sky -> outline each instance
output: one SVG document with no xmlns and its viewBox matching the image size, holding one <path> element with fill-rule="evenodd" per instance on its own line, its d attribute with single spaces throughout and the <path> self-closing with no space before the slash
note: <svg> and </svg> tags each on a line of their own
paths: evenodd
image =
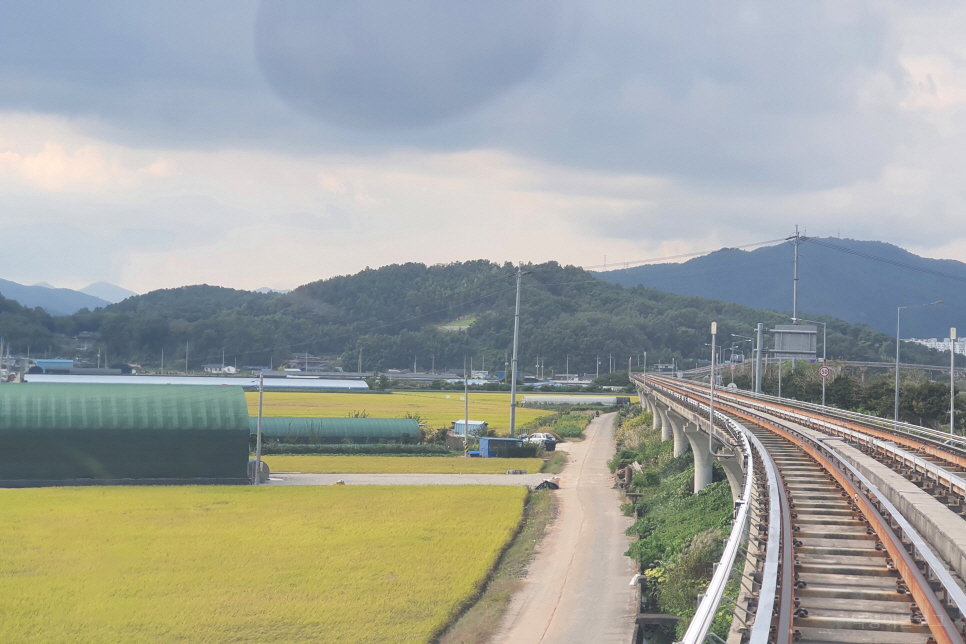
<svg viewBox="0 0 966 644">
<path fill-rule="evenodd" d="M 279 0 L 0 3 L 0 234 L 4 279 L 77 288 L 102 279 L 138 292 L 197 283 L 244 288 L 284 288 L 394 262 L 555 261 L 587 266 L 611 265 L 784 237 L 800 225 L 810 235 L 882 240 L 930 257 L 966 259 L 966 4 L 944 0 L 845 2 L 586 0 L 389 1 Z"/>
</svg>

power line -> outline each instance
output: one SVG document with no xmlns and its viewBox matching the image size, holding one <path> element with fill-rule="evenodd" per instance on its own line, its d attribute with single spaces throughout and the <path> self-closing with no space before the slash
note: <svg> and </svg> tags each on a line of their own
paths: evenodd
<svg viewBox="0 0 966 644">
<path fill-rule="evenodd" d="M 912 264 L 867 253 L 854 249 L 844 247 L 822 240 L 814 238 L 809 238 L 803 241 L 869 260 L 883 263 L 897 267 L 924 273 L 957 281 L 966 282 L 966 276 L 959 276 Z"/>
<path fill-rule="evenodd" d="M 663 263 L 675 260 L 706 255 L 721 250 L 730 249 L 741 250 L 749 248 L 774 244 L 781 242 L 786 242 L 789 238 L 780 238 L 736 246 L 724 247 L 712 250 L 700 251 L 675 255 L 638 260 L 621 262 L 612 262 L 611 265 L 618 264 L 622 264 L 626 267 L 633 265 L 640 265 L 659 262 Z M 585 265 L 579 267 L 587 270 L 602 268 L 606 269 L 606 264 L 601 265 Z"/>
</svg>

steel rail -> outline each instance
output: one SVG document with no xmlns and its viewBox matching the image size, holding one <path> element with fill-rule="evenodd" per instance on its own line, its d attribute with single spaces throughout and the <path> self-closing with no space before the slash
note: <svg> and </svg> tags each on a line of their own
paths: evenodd
<svg viewBox="0 0 966 644">
<path fill-rule="evenodd" d="M 749 644 L 768 644 L 776 604 L 781 602 L 782 606 L 778 611 L 777 638 L 775 644 L 785 644 L 791 641 L 791 618 L 793 598 L 792 575 L 779 574 L 780 572 L 793 570 L 794 562 L 792 548 L 792 539 L 790 509 L 783 487 L 779 483 L 778 468 L 768 451 L 755 435 L 748 431 L 747 436 L 757 453 L 766 475 L 769 495 L 768 534 L 765 559 L 762 572 L 762 580 L 759 591 L 759 600 L 750 634 Z"/>
<path fill-rule="evenodd" d="M 776 464 L 758 438 L 719 410 L 715 414 L 715 420 L 723 422 L 731 434 L 741 438 L 756 449 L 765 472 L 769 491 L 769 507 L 768 536 L 762 582 L 759 591 L 759 600 L 748 644 L 769 644 L 776 604 L 781 606 L 777 612 L 776 638 L 772 644 L 789 644 L 792 640 L 792 617 L 794 597 L 793 580 L 794 565 L 793 540 L 789 505 L 783 486 L 778 484 L 780 477 Z M 652 389 L 690 407 L 702 414 L 708 411 L 709 407 L 679 393 L 652 383 L 647 383 Z M 746 481 L 744 497 L 750 504 L 753 467 L 753 460 L 746 459 Z M 693 620 L 682 642 L 700 642 L 708 635 L 705 628 L 703 638 L 699 632 L 691 633 Z M 709 605 L 707 610 L 713 615 L 721 601 L 720 594 L 713 605 Z M 716 572 L 723 569 L 724 554 L 720 563 L 716 564 Z M 702 606 L 711 593 L 707 592 L 702 597 Z M 733 562 L 726 568 L 729 572 L 734 563 Z M 782 571 L 791 571 L 787 575 Z"/>
<path fill-rule="evenodd" d="M 947 600 L 966 616 L 966 593 L 957 585 L 949 572 L 927 543 L 878 488 L 854 467 L 822 441 L 815 440 L 799 430 L 785 426 L 727 403 L 723 403 L 733 414 L 780 435 L 798 446 L 823 466 L 851 496 L 893 560 L 899 573 L 909 586 L 910 593 L 922 610 L 927 623 L 932 627 L 938 625 L 940 630 L 932 630 L 938 644 L 963 644 L 962 636 L 940 602 L 910 553 L 903 544 L 903 539 L 908 539 L 942 587 Z M 884 508 L 890 519 L 898 524 L 901 535 L 897 535 L 879 512 L 877 505 Z M 875 496 L 875 504 L 868 496 Z"/>
</svg>

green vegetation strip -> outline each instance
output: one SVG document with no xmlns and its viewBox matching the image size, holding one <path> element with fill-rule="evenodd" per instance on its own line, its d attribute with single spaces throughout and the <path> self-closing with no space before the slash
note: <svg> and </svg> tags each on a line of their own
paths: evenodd
<svg viewBox="0 0 966 644">
<path fill-rule="evenodd" d="M 532 474 L 540 472 L 543 465 L 543 459 L 513 458 L 469 458 L 463 457 L 449 458 L 414 456 L 404 458 L 389 456 L 323 455 L 276 455 L 263 458 L 272 472 L 327 473 L 345 474 L 414 473 L 439 474 L 503 474 L 512 469 L 522 469 Z"/>
<path fill-rule="evenodd" d="M 693 456 L 690 452 L 674 459 L 672 441 L 661 442 L 660 432 L 636 432 L 639 441 L 635 449 L 622 449 L 610 464 L 614 469 L 635 461 L 641 463 L 643 471 L 633 475 L 631 491 L 642 494 L 635 504 L 626 506 L 627 512 L 636 512 L 638 519 L 628 532 L 639 537 L 626 553 L 638 562 L 645 577 L 644 598 L 653 611 L 677 615 L 683 619 L 676 630 L 667 627 L 649 637 L 650 643 L 657 644 L 679 640 L 696 609 L 696 599 L 710 581 L 713 564 L 720 558 L 723 537 L 729 532 L 733 508 L 731 493 L 723 472 L 715 465 L 714 482 L 699 494 L 693 494 Z M 731 610 L 724 606 L 716 618 L 711 630 L 720 637 L 726 637 L 731 621 Z M 625 428 L 617 434 L 633 444 L 632 433 Z"/>
<path fill-rule="evenodd" d="M 262 447 L 262 453 L 266 455 L 289 454 L 320 454 L 343 455 L 400 455 L 453 456 L 458 453 L 448 450 L 444 445 L 400 444 L 298 444 L 265 442 Z"/>
</svg>

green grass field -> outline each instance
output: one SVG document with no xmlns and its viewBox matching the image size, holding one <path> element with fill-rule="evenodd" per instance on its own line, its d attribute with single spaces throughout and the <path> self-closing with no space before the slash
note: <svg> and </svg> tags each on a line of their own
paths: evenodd
<svg viewBox="0 0 966 644">
<path fill-rule="evenodd" d="M 388 393 L 275 392 L 265 392 L 263 414 L 272 417 L 346 417 L 349 413 L 365 411 L 372 418 L 401 418 L 407 413 L 416 414 L 431 428 L 450 427 L 452 422 L 464 418 L 463 392 L 418 392 L 400 391 Z M 470 419 L 486 421 L 499 435 L 508 433 L 510 393 L 506 392 L 470 392 Z M 554 412 L 550 410 L 517 406 L 517 427 Z M 246 392 L 250 416 L 257 416 L 258 393 Z M 525 395 L 540 395 L 536 394 L 518 394 L 517 398 L 520 403 Z M 632 402 L 637 402 L 637 396 L 631 396 Z"/>
<path fill-rule="evenodd" d="M 0 527 L 0 641 L 33 644 L 97 644 L 119 642 L 291 643 L 302 642 L 427 642 L 478 589 L 521 520 L 526 490 L 520 487 L 300 487 L 278 488 L 186 486 L 156 487 L 54 488 L 0 491 L 4 517 Z"/>
<path fill-rule="evenodd" d="M 448 392 L 339 393 L 269 392 L 264 394 L 263 415 L 279 417 L 345 417 L 353 411 L 365 411 L 372 418 L 402 418 L 405 413 L 418 414 L 430 428 L 450 427 L 452 421 L 464 418 L 464 401 L 460 400 L 462 392 Z M 483 420 L 499 433 L 509 430 L 510 394 L 505 392 L 470 392 L 470 416 L 471 420 Z M 550 413 L 546 410 L 517 408 L 517 426 Z M 251 416 L 257 415 L 258 394 L 249 392 L 246 396 Z"/>
<path fill-rule="evenodd" d="M 530 473 L 539 473 L 543 464 L 542 459 L 474 458 L 452 457 L 402 457 L 392 456 L 292 455 L 273 455 L 262 457 L 272 472 L 331 473 L 418 473 L 489 474 L 494 473 L 505 474 L 508 469 L 523 469 Z"/>
</svg>

